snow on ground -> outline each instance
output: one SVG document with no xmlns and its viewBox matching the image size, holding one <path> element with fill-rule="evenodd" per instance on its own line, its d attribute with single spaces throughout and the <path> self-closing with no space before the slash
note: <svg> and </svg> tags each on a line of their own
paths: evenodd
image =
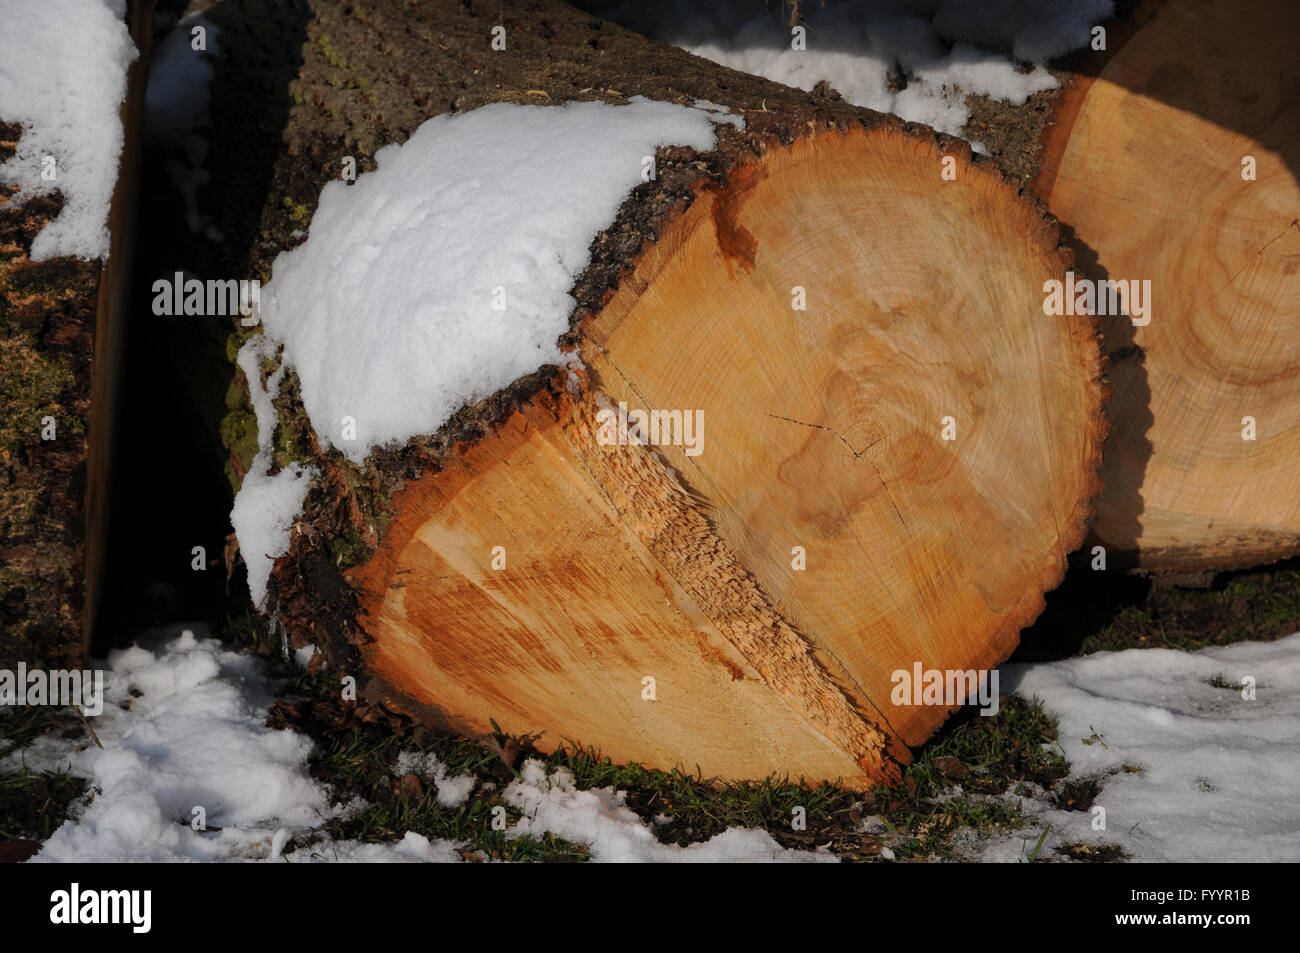
<svg viewBox="0 0 1300 953">
<path fill-rule="evenodd" d="M 649 827 L 624 804 L 624 795 L 609 788 L 578 791 L 569 772 L 562 768 L 548 776 L 541 762 L 532 759 L 523 766 L 520 777 L 504 791 L 504 798 L 526 816 L 512 829 L 515 834 L 549 834 L 589 847 L 592 859 L 599 862 L 838 862 L 838 858 L 826 851 L 804 852 L 787 849 L 777 844 L 766 831 L 731 828 L 708 841 L 683 847 L 659 843 Z"/>
<path fill-rule="evenodd" d="M 0 120 L 20 123 L 24 129 L 14 156 L 0 165 L 0 183 L 20 186 L 11 202 L 22 203 L 35 196 L 61 191 L 66 199 L 62 212 L 34 238 L 30 256 L 35 262 L 63 255 L 107 259 L 111 245 L 107 222 L 124 136 L 119 110 L 126 94 L 126 72 L 137 53 L 124 21 L 126 0 L 0 0 Z M 48 157 L 54 157 L 51 178 Z"/>
<path fill-rule="evenodd" d="M 1034 793 L 1014 798 L 1031 818 L 1024 831 L 968 846 L 983 861 L 1024 861 L 1032 852 L 1044 825 L 1052 827 L 1039 855 L 1050 857 L 1056 844 L 1119 844 L 1137 861 L 1295 861 L 1300 859 L 1300 645 L 1299 634 L 1271 643 L 1241 643 L 1190 654 L 1158 649 L 1105 653 L 1047 664 L 1005 666 L 1000 680 L 1003 688 L 1043 699 L 1046 710 L 1059 719 L 1059 742 L 1072 765 L 1071 778 L 1099 777 L 1103 785 L 1096 804 L 1106 809 L 1106 830 L 1092 831 L 1093 813 L 1058 811 Z M 307 772 L 311 741 L 293 730 L 272 730 L 264 725 L 274 689 L 257 658 L 231 651 L 196 627 L 174 626 L 148 633 L 107 660 L 104 713 L 92 723 L 105 748 L 46 735 L 27 748 L 0 755 L 0 771 L 62 769 L 89 779 L 96 792 L 88 805 L 56 831 L 33 861 L 117 861 L 288 860 L 294 862 L 439 862 L 460 860 L 459 845 L 409 832 L 399 841 L 380 845 L 329 841 L 284 853 L 287 842 L 364 805 L 330 806 L 328 790 Z M 833 855 L 783 849 L 765 831 L 733 829 L 688 848 L 662 844 L 613 788 L 580 791 L 564 768 L 549 773 L 533 759 L 502 796 L 525 815 L 506 836 L 550 834 L 587 847 L 597 862 L 823 862 Z M 393 774 L 417 773 L 436 785 L 439 803 L 451 810 L 465 803 L 475 786 L 469 776 L 451 778 L 436 757 L 403 751 Z M 1209 684 L 1211 678 L 1238 684 L 1245 675 L 1255 678 L 1255 699 Z M 206 809 L 207 833 L 189 827 L 195 805 Z"/>
<path fill-rule="evenodd" d="M 403 751 L 399 755 L 394 772 L 399 777 L 409 773 L 415 774 L 435 784 L 438 803 L 444 807 L 453 808 L 460 807 L 467 801 L 475 786 L 476 778 L 470 773 L 451 778 L 447 777 L 447 769 L 434 754 L 424 754 Z"/>
<path fill-rule="evenodd" d="M 391 844 L 327 841 L 284 853 L 287 841 L 364 805 L 330 806 L 328 790 L 309 775 L 307 761 L 313 742 L 295 731 L 271 729 L 265 725 L 274 690 L 256 657 L 231 651 L 196 627 L 173 626 L 144 634 L 132 647 L 112 652 L 106 663 L 104 713 L 90 721 L 104 749 L 85 738 L 73 741 L 46 735 L 26 748 L 0 755 L 0 770 L 64 770 L 90 780 L 95 795 L 79 814 L 58 828 L 32 862 L 224 861 L 287 860 L 291 862 L 444 862 L 461 860 L 456 843 L 430 840 L 412 831 Z M 622 805 L 622 795 L 610 789 L 578 792 L 565 771 L 549 776 L 539 762 L 531 760 L 503 796 L 529 815 L 508 836 L 549 832 L 590 847 L 595 861 L 826 860 L 827 854 L 806 855 L 782 849 L 764 832 L 734 829 L 688 849 L 659 844 L 643 821 Z M 394 772 L 425 774 L 437 783 L 439 803 L 451 810 L 464 803 L 474 787 L 470 776 L 451 778 L 436 758 L 404 751 Z M 208 832 L 191 828 L 194 807 L 204 807 Z"/>
<path fill-rule="evenodd" d="M 209 124 L 209 87 L 215 71 L 209 58 L 220 54 L 217 26 L 200 12 L 183 18 L 155 47 L 151 56 L 149 80 L 146 92 L 146 132 L 151 142 L 167 150 L 166 171 L 185 201 L 187 225 L 191 233 L 200 233 L 216 242 L 222 235 L 199 211 L 197 196 L 199 189 L 211 178 L 204 165 L 209 145 L 201 130 Z M 195 28 L 202 28 L 203 50 L 194 50 Z"/>
<path fill-rule="evenodd" d="M 823 79 L 853 104 L 895 114 L 957 136 L 970 116 L 964 100 L 968 94 L 982 94 L 1018 105 L 1034 93 L 1056 87 L 1056 80 L 1040 65 L 1047 59 L 1089 45 L 1091 28 L 1112 14 L 1113 0 L 876 0 L 805 4 L 806 50 L 793 50 L 788 7 L 735 0 L 706 4 L 685 0 L 650 5 L 626 1 L 594 4 L 592 12 L 723 65 L 809 91 Z M 1032 62 L 1034 67 L 1021 73 L 1015 61 Z M 906 75 L 905 89 L 890 78 Z"/>
<path fill-rule="evenodd" d="M 1105 831 L 1092 831 L 1092 813 L 1057 811 L 1040 798 L 1021 799 L 1022 808 L 1036 819 L 1023 830 L 985 845 L 983 860 L 1022 860 L 1032 853 L 1043 827 L 1052 825 L 1039 856 L 1049 856 L 1057 843 L 1117 844 L 1136 861 L 1300 861 L 1300 633 L 1272 643 L 1246 642 L 1189 653 L 1158 649 L 1103 653 L 1046 664 L 1004 666 L 1001 676 L 1002 689 L 1044 699 L 1044 709 L 1059 720 L 1059 741 L 1075 777 L 1096 776 L 1104 779 L 1096 804 L 1105 809 Z M 1246 675 L 1255 679 L 1255 700 L 1243 699 L 1244 688 L 1226 689 L 1209 684 L 1214 677 L 1237 687 Z"/>
<path fill-rule="evenodd" d="M 90 721 L 104 749 L 85 738 L 73 742 L 47 736 L 1 760 L 0 769 L 15 770 L 22 762 L 33 769 L 61 769 L 89 779 L 98 791 L 78 820 L 65 822 L 45 844 L 36 861 L 175 861 L 269 857 L 273 837 L 279 828 L 303 829 L 318 825 L 330 814 L 327 793 L 305 770 L 311 741 L 293 732 L 267 729 L 264 724 L 272 695 L 257 658 L 227 650 L 217 640 L 201 637 L 199 627 L 149 632 L 130 648 L 113 651 L 108 660 L 103 714 Z M 196 805 L 205 808 L 207 826 L 222 831 L 197 832 L 190 825 Z"/>
</svg>

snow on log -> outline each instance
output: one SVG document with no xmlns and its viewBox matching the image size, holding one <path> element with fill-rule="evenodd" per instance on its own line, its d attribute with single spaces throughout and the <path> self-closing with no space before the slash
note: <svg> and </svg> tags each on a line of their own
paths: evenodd
<svg viewBox="0 0 1300 953">
<path fill-rule="evenodd" d="M 1300 552 L 1300 121 L 1300 69 L 1293 42 L 1300 29 L 1300 8 L 1287 0 L 1242 4 L 1220 0 L 1143 4 L 1087 63 L 1063 97 L 1045 139 L 1043 169 L 1033 185 L 1055 215 L 1073 228 L 1071 239 L 1079 253 L 1079 289 L 1095 291 L 1111 367 L 1110 431 L 1102 468 L 1103 487 L 1094 520 L 1095 541 L 1112 551 L 1111 563 L 1154 572 L 1188 574 L 1266 563 Z"/>
<path fill-rule="evenodd" d="M 733 778 L 786 774 L 862 785 L 890 777 L 976 686 L 966 680 L 1006 659 L 1084 535 L 1103 434 L 1101 362 L 1094 318 L 1044 316 L 1042 288 L 1070 265 L 1050 219 L 962 143 L 837 100 L 732 72 L 546 0 L 491 19 L 457 3 L 422 3 L 405 41 L 462 60 L 470 111 L 436 118 L 376 157 L 378 171 L 325 187 L 306 243 L 276 260 L 261 316 L 280 354 L 257 342 L 240 359 L 287 455 L 265 442 L 265 477 L 313 472 L 299 515 L 267 495 L 246 506 L 245 560 L 273 559 L 264 601 L 296 645 L 315 643 L 338 673 L 361 679 L 364 700 L 459 732 L 539 733 L 543 749 L 573 739 L 615 758 Z M 307 101 L 290 117 L 290 142 L 316 121 L 327 127 L 331 110 Z M 345 22 L 333 20 L 328 61 L 347 60 Z M 324 70 L 309 42 L 304 76 Z M 366 4 L 369 22 L 383 22 L 386 4 Z M 496 98 L 547 105 L 483 105 Z"/>
</svg>

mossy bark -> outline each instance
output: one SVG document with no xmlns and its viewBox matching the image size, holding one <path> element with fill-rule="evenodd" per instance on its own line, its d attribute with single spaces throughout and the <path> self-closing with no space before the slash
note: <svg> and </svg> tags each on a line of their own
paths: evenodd
<svg viewBox="0 0 1300 953">
<path fill-rule="evenodd" d="M 0 668 L 12 669 L 18 661 L 64 667 L 80 660 L 85 558 L 85 499 L 90 410 L 90 382 L 100 264 L 64 258 L 32 263 L 27 256 L 34 237 L 59 213 L 63 200 L 57 196 L 34 199 L 21 208 L 0 204 L 0 490 Z M 9 157 L 22 131 L 18 126 L 0 124 L 0 159 Z M 17 187 L 6 187 L 0 194 L 7 199 Z"/>
<path fill-rule="evenodd" d="M 261 177 L 262 198 L 245 193 L 218 228 L 245 237 L 224 252 L 237 273 L 269 280 L 275 255 L 301 242 L 323 184 L 339 176 L 344 156 L 353 156 L 360 172 L 374 168 L 374 153 L 387 144 L 405 141 L 427 118 L 501 102 L 543 106 L 584 99 L 622 104 L 635 95 L 689 105 L 700 99 L 728 106 L 745 118 L 745 130 L 719 126 L 717 147 L 706 154 L 678 147 L 658 151 L 655 180 L 635 188 L 611 224 L 592 241 L 590 264 L 575 284 L 571 327 L 601 309 L 638 253 L 658 236 L 660 226 L 691 203 L 705 180 L 719 186 L 737 164 L 817 131 L 889 125 L 910 135 L 935 138 L 933 131 L 847 104 L 828 87 L 805 92 L 725 68 L 598 19 L 557 0 L 533 0 L 505 6 L 445 1 L 380 0 L 350 6 L 306 1 L 267 11 L 256 4 L 232 0 L 210 14 L 221 25 L 224 55 L 215 84 L 214 131 L 226 130 L 214 147 L 214 189 Z M 521 403 L 557 385 L 554 368 L 543 368 L 478 404 L 460 409 L 438 432 L 371 453 L 361 468 L 318 445 L 290 374 L 278 398 L 277 464 L 292 457 L 320 470 L 291 539 L 291 551 L 275 568 L 268 605 L 294 645 L 316 644 L 338 671 L 362 672 L 356 645 L 366 638 L 356 623 L 360 606 L 342 571 L 369 558 L 385 534 L 394 494 L 423 473 L 439 470 L 450 448 L 478 440 Z M 268 87 L 270 69 L 259 67 L 268 45 L 285 45 L 286 30 L 300 38 L 301 64 L 281 94 Z M 281 134 L 268 140 L 264 119 L 249 115 L 248 96 L 284 104 Z M 939 135 L 940 147 L 967 154 L 966 144 Z M 492 49 L 492 30 L 504 26 L 506 50 Z M 374 684 L 368 697 L 384 706 L 386 690 Z M 991 169 L 992 161 L 976 156 L 970 161 Z M 233 419 L 226 431 L 241 432 Z"/>
<path fill-rule="evenodd" d="M 127 5 L 126 21 L 139 54 L 129 68 L 121 115 L 125 138 L 109 213 L 111 248 L 108 263 L 64 257 L 34 263 L 29 256 L 34 237 L 63 209 L 63 195 L 56 192 L 16 207 L 8 201 L 18 190 L 11 185 L 0 189 L 0 492 L 0 669 L 18 661 L 49 667 L 71 667 L 84 663 L 102 598 L 111 461 L 123 332 L 134 241 L 139 146 L 154 0 L 135 0 Z M 0 160 L 11 156 L 24 130 L 0 115 Z"/>
</svg>

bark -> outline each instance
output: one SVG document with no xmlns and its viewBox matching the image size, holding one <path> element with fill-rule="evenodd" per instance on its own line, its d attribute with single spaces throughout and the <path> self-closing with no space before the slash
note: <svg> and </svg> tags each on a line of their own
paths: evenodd
<svg viewBox="0 0 1300 953">
<path fill-rule="evenodd" d="M 858 784 L 891 777 L 955 706 L 891 704 L 894 671 L 990 668 L 1009 654 L 1083 535 L 1103 433 L 1100 354 L 1092 319 L 1044 319 L 1042 282 L 1063 276 L 1071 257 L 1040 208 L 960 142 L 845 103 L 827 89 L 808 94 L 725 69 L 547 0 L 506 8 L 444 2 L 314 6 L 262 230 L 278 234 L 284 208 L 303 219 L 345 153 L 367 159 L 433 115 L 501 101 L 539 104 L 640 95 L 687 104 L 703 98 L 743 115 L 745 130 L 722 126 L 715 151 L 660 150 L 656 179 L 637 188 L 594 243 L 565 342 L 582 361 L 581 370 L 546 368 L 453 417 L 438 433 L 373 453 L 361 469 L 319 448 L 291 388 L 277 401 L 294 456 L 323 470 L 272 582 L 271 608 L 295 645 L 318 644 L 337 672 L 359 676 L 370 704 L 466 733 L 543 731 L 543 748 L 566 738 L 596 745 L 612 757 L 736 778 L 786 773 Z M 637 407 L 703 409 L 714 450 L 690 457 L 682 447 L 604 446 L 597 412 L 621 401 Z M 792 286 L 808 286 L 809 312 L 791 311 Z M 505 25 L 507 52 L 491 50 L 490 30 Z M 505 547 L 507 569 L 492 570 L 493 547 Z M 942 439 L 946 416 L 954 415 L 957 441 Z M 794 547 L 805 549 L 808 568 L 794 566 Z M 957 178 L 940 177 L 948 155 Z"/>
<path fill-rule="evenodd" d="M 52 667 L 72 667 L 82 664 L 94 633 L 102 597 L 112 447 L 121 361 L 121 345 L 132 258 L 143 101 L 153 14 L 153 0 L 137 0 L 128 12 L 133 39 L 141 53 L 131 66 L 122 114 L 126 136 L 109 217 L 111 244 L 108 263 L 63 257 L 34 263 L 27 257 L 34 237 L 62 210 L 62 195 L 36 198 L 18 209 L 6 203 L 18 187 L 0 190 L 0 365 L 0 453 L 4 475 L 0 483 L 0 667 L 12 668 L 18 661 Z M 0 156 L 11 155 L 22 134 L 21 127 L 0 119 Z M 43 439 L 46 419 L 53 418 L 53 439 Z"/>
</svg>

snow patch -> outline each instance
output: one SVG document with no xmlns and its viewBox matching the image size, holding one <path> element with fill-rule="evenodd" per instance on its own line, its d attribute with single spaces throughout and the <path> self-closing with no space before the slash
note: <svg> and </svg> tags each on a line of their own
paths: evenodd
<svg viewBox="0 0 1300 953">
<path fill-rule="evenodd" d="M 463 806 L 468 800 L 474 789 L 477 779 L 473 774 L 464 774 L 453 778 L 449 777 L 446 766 L 432 753 L 424 754 L 408 751 L 400 752 L 393 772 L 399 777 L 409 773 L 414 774 L 434 784 L 437 792 L 437 801 L 441 807 L 453 809 Z"/>
<path fill-rule="evenodd" d="M 338 180 L 324 186 L 306 243 L 277 257 L 262 296 L 263 328 L 284 345 L 284 360 L 298 370 L 303 403 L 319 439 L 360 464 L 370 449 L 433 433 L 461 406 L 484 398 L 544 365 L 563 363 L 557 344 L 576 302 L 568 292 L 589 261 L 589 242 L 610 223 L 630 190 L 642 181 L 643 160 L 663 144 L 707 150 L 714 146 L 714 122 L 739 122 L 738 117 L 636 98 L 626 107 L 586 101 L 551 107 L 499 104 L 427 120 L 404 144 L 387 146 L 376 153 L 377 169 L 348 184 Z M 355 420 L 356 439 L 344 438 L 344 417 Z"/>
<path fill-rule="evenodd" d="M 300 512 L 315 469 L 293 462 L 274 474 L 270 473 L 276 415 L 273 403 L 286 369 L 284 363 L 262 383 L 261 360 L 274 357 L 275 343 L 264 335 L 253 335 L 237 353 L 237 363 L 248 381 L 251 402 L 257 419 L 259 450 L 242 482 L 231 512 L 231 520 L 247 570 L 248 585 L 254 605 L 261 607 L 265 601 L 270 577 L 275 561 L 289 551 L 291 530 Z"/>
<path fill-rule="evenodd" d="M 1043 699 L 1043 708 L 1059 721 L 1059 743 L 1072 767 L 1072 777 L 1098 777 L 1103 783 L 1095 804 L 1105 809 L 1106 830 L 1092 831 L 1092 813 L 1057 810 L 1041 797 L 1019 798 L 1020 806 L 1037 824 L 985 845 L 984 860 L 1026 860 L 1046 824 L 1052 827 L 1039 856 L 1049 856 L 1058 843 L 1118 844 L 1135 860 L 1157 862 L 1300 862 L 1300 634 L 1273 643 L 1245 642 L 1188 653 L 1159 649 L 1106 652 L 1047 664 L 1003 666 L 1001 679 L 1006 690 Z M 1236 686 L 1245 675 L 1256 679 L 1255 700 L 1243 699 L 1241 688 L 1225 689 L 1209 684 L 1214 677 Z"/>
<path fill-rule="evenodd" d="M 1300 861 L 1300 634 L 1271 643 L 1241 643 L 1191 654 L 1160 650 L 1134 650 L 1037 665 L 1003 667 L 1002 681 L 1025 695 L 1038 695 L 1060 724 L 1059 741 L 1078 776 L 1103 778 L 1098 804 L 1107 810 L 1107 830 L 1091 831 L 1091 813 L 1057 811 L 1034 785 L 1014 799 L 1035 822 L 1016 834 L 969 846 L 987 860 L 1027 860 L 1043 827 L 1053 825 L 1041 855 L 1064 843 L 1118 844 L 1138 861 Z M 364 862 L 456 862 L 462 845 L 409 833 L 399 842 L 373 845 L 329 840 L 286 851 L 291 841 L 365 805 L 330 806 L 328 791 L 307 771 L 312 742 L 296 732 L 265 727 L 273 693 L 258 659 L 228 650 L 196 625 L 146 632 L 132 647 L 112 652 L 107 662 L 104 713 L 91 721 L 105 748 L 52 734 L 0 757 L 0 770 L 63 770 L 88 779 L 95 795 L 53 834 L 33 861 L 119 862 L 124 861 L 266 860 Z M 525 816 L 509 830 L 512 837 L 550 833 L 588 848 L 594 861 L 834 861 L 833 854 L 783 849 L 764 831 L 731 829 L 707 842 L 683 847 L 657 842 L 652 829 L 668 820 L 661 815 L 648 825 L 627 807 L 624 794 L 611 788 L 579 791 L 567 769 L 548 773 L 541 761 L 529 760 L 502 796 Z M 409 752 L 399 756 L 397 770 L 434 777 L 442 800 L 446 770 L 436 757 Z M 1216 676 L 1232 684 L 1249 675 L 1256 679 L 1256 699 L 1209 684 Z M 447 806 L 461 806 L 466 776 L 450 780 Z M 206 809 L 207 832 L 191 828 L 195 805 Z"/>
<path fill-rule="evenodd" d="M 111 241 L 107 224 L 124 136 L 119 110 L 126 94 L 127 69 L 138 54 L 124 20 L 126 0 L 43 0 L 36 11 L 27 0 L 0 0 L 0 119 L 21 124 L 24 129 L 13 156 L 0 165 L 0 182 L 20 187 L 10 201 L 16 207 L 36 196 L 62 191 L 65 202 L 62 210 L 33 240 L 30 257 L 34 262 L 61 256 L 108 260 Z M 55 179 L 49 182 L 42 176 L 47 156 L 55 159 Z"/>
<path fill-rule="evenodd" d="M 312 742 L 296 732 L 266 728 L 267 709 L 272 700 L 256 658 L 227 650 L 219 641 L 201 636 L 201 625 L 182 629 L 178 626 L 145 634 L 132 647 L 112 652 L 107 661 L 104 713 L 91 721 L 103 750 L 85 738 L 75 744 L 58 737 L 44 737 L 0 761 L 0 770 L 16 770 L 22 762 L 34 770 L 64 769 L 88 779 L 97 792 L 77 818 L 67 821 L 48 839 L 34 861 L 106 862 L 255 859 L 269 856 L 275 832 L 282 828 L 309 829 L 332 815 L 327 792 L 308 775 L 306 761 Z M 205 809 L 207 832 L 191 829 L 195 806 Z"/>
<path fill-rule="evenodd" d="M 389 843 L 367 843 L 352 841 L 329 842 L 309 848 L 298 849 L 283 856 L 290 862 L 383 863 L 457 863 L 463 861 L 454 842 L 446 841 L 431 841 L 423 835 L 408 831 L 400 841 Z"/>
<path fill-rule="evenodd" d="M 542 762 L 529 758 L 518 777 L 505 791 L 502 797 L 525 816 L 509 830 L 507 837 L 549 834 L 589 847 L 591 859 L 597 862 L 839 862 L 835 856 L 825 851 L 803 852 L 781 847 L 766 831 L 731 828 L 705 842 L 682 847 L 658 842 L 651 828 L 625 805 L 625 794 L 610 788 L 578 790 L 570 771 L 561 767 L 549 775 Z"/>
<path fill-rule="evenodd" d="M 959 136 L 970 115 L 964 100 L 971 93 L 1020 105 L 1031 95 L 1058 85 L 1041 64 L 1047 59 L 1089 45 L 1092 27 L 1112 14 L 1113 0 L 945 0 L 888 0 L 837 2 L 807 6 L 806 50 L 794 51 L 787 7 L 779 16 L 748 0 L 731 0 L 705 5 L 688 0 L 648 5 L 627 1 L 596 6 L 596 14 L 723 65 L 809 91 L 824 80 L 851 103 L 928 125 L 941 132 Z M 1036 64 L 1023 73 L 1003 49 L 1016 59 Z"/>
</svg>

